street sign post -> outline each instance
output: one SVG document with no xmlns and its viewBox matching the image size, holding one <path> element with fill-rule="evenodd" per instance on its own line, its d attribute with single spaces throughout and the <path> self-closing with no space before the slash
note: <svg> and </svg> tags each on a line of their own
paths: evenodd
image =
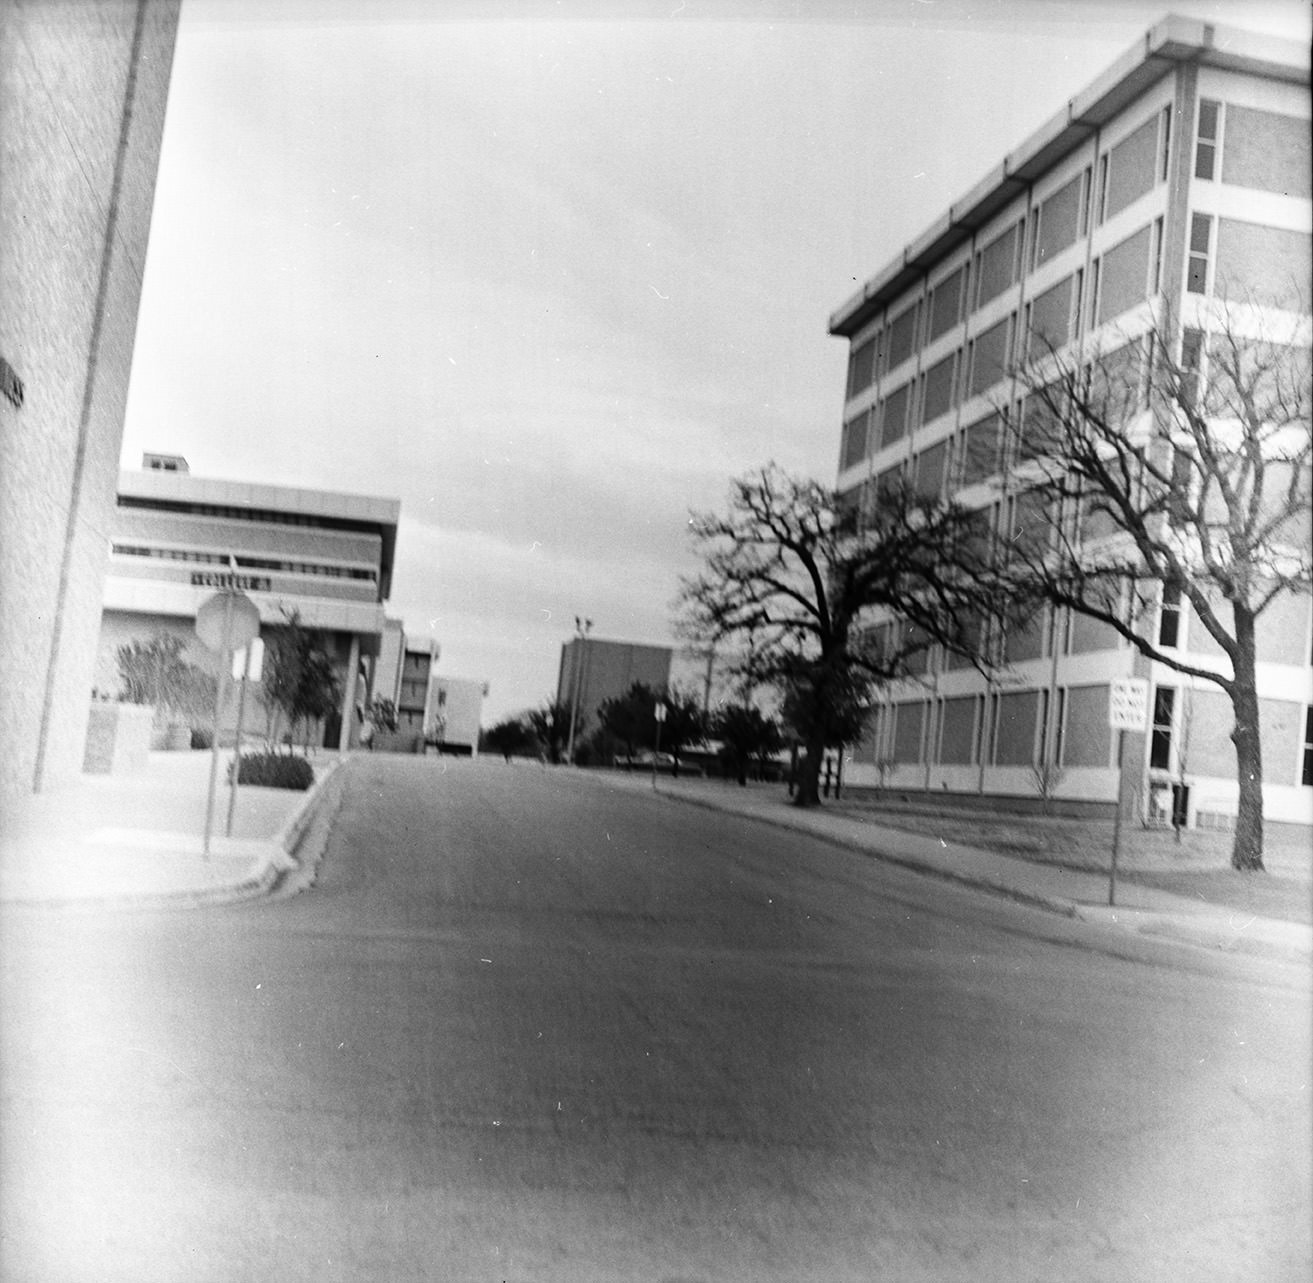
<svg viewBox="0 0 1313 1283">
<path fill-rule="evenodd" d="M 653 790 L 656 791 L 661 732 L 662 726 L 666 718 L 667 709 L 663 701 L 659 700 L 655 703 L 654 716 L 656 724 L 655 743 L 652 771 L 652 782 Z"/>
<path fill-rule="evenodd" d="M 219 651 L 221 657 L 216 688 L 212 733 L 212 751 L 203 842 L 203 859 L 209 857 L 220 749 L 219 727 L 225 681 L 232 651 L 247 645 L 258 635 L 260 622 L 258 609 L 250 598 L 230 586 L 208 597 L 198 610 L 195 628 L 198 638 L 210 649 Z M 235 569 L 230 581 L 235 584 Z"/>
<path fill-rule="evenodd" d="M 264 648 L 260 639 L 255 637 L 239 650 L 233 653 L 231 675 L 234 680 L 240 680 L 238 705 L 234 739 L 233 765 L 225 835 L 231 837 L 232 833 L 241 766 L 244 713 L 248 680 L 252 669 L 259 675 L 262 669 Z"/>
<path fill-rule="evenodd" d="M 1110 727 L 1117 731 L 1117 764 L 1118 786 L 1110 867 L 1109 906 L 1115 905 L 1117 867 L 1119 855 L 1124 794 L 1123 769 L 1125 735 L 1127 731 L 1143 734 L 1147 728 L 1148 684 L 1146 679 L 1128 678 L 1113 681 L 1110 685 L 1108 718 Z"/>
</svg>

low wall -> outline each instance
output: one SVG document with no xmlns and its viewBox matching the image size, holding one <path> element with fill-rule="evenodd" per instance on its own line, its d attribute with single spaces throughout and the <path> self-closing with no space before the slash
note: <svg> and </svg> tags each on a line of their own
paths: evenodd
<svg viewBox="0 0 1313 1283">
<path fill-rule="evenodd" d="M 371 746 L 374 751 L 410 754 L 421 754 L 424 750 L 424 738 L 422 732 L 408 730 L 392 732 L 379 730 L 375 732 Z"/>
<path fill-rule="evenodd" d="M 155 711 L 153 706 L 96 701 L 90 705 L 83 769 L 84 773 L 103 774 L 120 774 L 144 770 L 148 765 Z"/>
</svg>

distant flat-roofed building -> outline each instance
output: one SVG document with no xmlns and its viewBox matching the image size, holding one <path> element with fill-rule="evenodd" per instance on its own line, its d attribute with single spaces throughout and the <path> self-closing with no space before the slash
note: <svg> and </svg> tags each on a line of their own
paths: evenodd
<svg viewBox="0 0 1313 1283">
<path fill-rule="evenodd" d="M 440 752 L 458 755 L 477 756 L 483 700 L 488 690 L 487 684 L 478 680 L 441 676 L 432 678 L 432 690 L 429 702 L 433 717 L 434 743 Z"/>
<path fill-rule="evenodd" d="M 606 700 L 623 696 L 636 682 L 662 692 L 669 689 L 674 650 L 670 647 L 587 637 L 574 637 L 562 646 L 556 700 L 559 705 L 572 709 L 577 699 L 579 734 L 590 734 L 599 726 L 598 711 Z"/>
<path fill-rule="evenodd" d="M 341 708 L 321 729 L 322 743 L 344 748 L 357 741 L 371 660 L 382 650 L 400 506 L 397 499 L 193 477 L 179 456 L 147 455 L 144 470 L 122 472 L 112 521 L 95 682 L 101 691 L 115 693 L 119 683 L 117 652 L 123 644 L 162 632 L 174 633 L 186 643 L 188 660 L 202 667 L 217 669 L 218 658 L 195 637 L 194 624 L 201 604 L 231 579 L 257 605 L 263 635 L 296 615 L 303 626 L 315 632 L 332 658 L 342 685 Z"/>
</svg>

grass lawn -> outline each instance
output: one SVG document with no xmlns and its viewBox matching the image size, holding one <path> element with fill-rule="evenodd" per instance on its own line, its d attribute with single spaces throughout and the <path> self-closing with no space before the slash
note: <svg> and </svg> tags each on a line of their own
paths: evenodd
<svg viewBox="0 0 1313 1283">
<path fill-rule="evenodd" d="M 1254 915 L 1313 925 L 1313 832 L 1293 825 L 1270 825 L 1265 837 L 1265 873 L 1244 874 L 1230 868 L 1231 834 L 1193 830 L 1182 832 L 1179 844 L 1172 831 L 1150 830 L 1137 825 L 1123 825 L 1118 877 Z M 1113 830 L 1112 822 L 893 806 L 869 795 L 850 796 L 828 807 L 895 828 L 924 833 L 931 815 L 935 834 L 945 841 L 992 850 L 1026 860 L 1086 871 L 1109 872 Z"/>
</svg>

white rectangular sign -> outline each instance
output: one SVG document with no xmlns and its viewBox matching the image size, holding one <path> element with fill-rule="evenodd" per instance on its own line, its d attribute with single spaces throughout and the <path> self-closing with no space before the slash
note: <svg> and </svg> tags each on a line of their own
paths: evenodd
<svg viewBox="0 0 1313 1283">
<path fill-rule="evenodd" d="M 1144 679 L 1129 678 L 1116 680 L 1111 683 L 1109 693 L 1109 724 L 1112 729 L 1144 732 L 1147 728 L 1148 682 Z"/>
</svg>

